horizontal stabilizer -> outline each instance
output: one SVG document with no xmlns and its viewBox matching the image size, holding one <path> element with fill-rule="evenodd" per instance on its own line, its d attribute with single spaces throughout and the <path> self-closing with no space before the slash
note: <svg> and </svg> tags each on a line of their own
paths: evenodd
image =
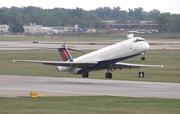
<svg viewBox="0 0 180 114">
<path fill-rule="evenodd" d="M 30 49 L 31 50 L 56 50 L 61 49 L 61 47 L 59 48 L 42 48 Z M 68 50 L 70 50 L 84 53 L 84 51 L 73 48 L 71 48 L 67 47 Z M 62 49 L 63 49 L 63 48 L 62 47 Z"/>
</svg>

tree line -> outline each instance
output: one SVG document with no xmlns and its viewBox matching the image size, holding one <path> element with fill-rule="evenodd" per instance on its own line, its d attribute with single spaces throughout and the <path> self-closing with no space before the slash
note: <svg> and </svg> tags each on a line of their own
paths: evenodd
<svg viewBox="0 0 180 114">
<path fill-rule="evenodd" d="M 153 22 L 158 24 L 158 30 L 161 32 L 174 32 L 172 33 L 180 32 L 180 14 L 162 13 L 158 10 L 154 9 L 153 10 L 148 12 L 143 10 L 144 9 L 140 7 L 138 8 L 130 9 L 127 11 L 123 10 L 122 11 L 120 7 L 109 8 L 111 7 L 100 7 L 96 9 L 88 11 L 81 9 L 83 8 L 69 9 L 62 8 L 46 9 L 41 8 L 39 7 L 30 6 L 26 7 L 13 7 L 9 8 L 3 7 L 0 8 L 0 24 L 4 24 L 11 25 L 14 23 L 19 23 L 23 25 L 28 25 L 31 23 L 35 23 L 39 25 L 48 26 L 73 26 L 77 24 L 82 28 L 94 28 L 98 29 L 102 27 L 102 21 L 107 20 L 113 20 L 114 22 L 121 23 L 127 23 L 127 21 L 134 22 L 132 23 L 137 23 L 141 21 L 153 21 Z"/>
</svg>

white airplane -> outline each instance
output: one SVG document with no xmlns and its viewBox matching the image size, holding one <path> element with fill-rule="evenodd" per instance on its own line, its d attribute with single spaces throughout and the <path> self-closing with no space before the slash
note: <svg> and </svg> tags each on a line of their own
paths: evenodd
<svg viewBox="0 0 180 114">
<path fill-rule="evenodd" d="M 112 78 L 112 74 L 111 72 L 116 69 L 120 69 L 127 68 L 132 69 L 130 68 L 149 67 L 163 67 L 163 65 L 151 65 L 135 64 L 131 64 L 122 62 L 122 61 L 139 55 L 142 54 L 142 58 L 140 59 L 144 60 L 145 59 L 144 54 L 148 51 L 150 47 L 149 45 L 143 38 L 139 37 L 134 37 L 129 39 L 128 39 L 106 47 L 92 52 L 76 58 L 72 58 L 68 50 L 69 49 L 66 44 L 63 44 L 58 50 L 62 58 L 62 61 L 48 61 L 28 60 L 14 60 L 14 62 L 23 62 L 34 63 L 38 63 L 46 65 L 50 65 L 57 66 L 57 70 L 60 72 L 68 72 L 74 74 L 81 74 L 84 79 L 84 77 L 88 78 L 89 74 L 89 72 L 94 71 L 100 70 L 107 69 L 107 73 L 105 73 L 105 78 L 109 78 L 110 79 Z M 70 49 L 73 50 L 75 49 Z"/>
</svg>

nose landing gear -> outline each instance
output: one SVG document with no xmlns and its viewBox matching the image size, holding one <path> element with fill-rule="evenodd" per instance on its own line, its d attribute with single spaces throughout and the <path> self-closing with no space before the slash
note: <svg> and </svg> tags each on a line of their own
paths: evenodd
<svg viewBox="0 0 180 114">
<path fill-rule="evenodd" d="M 143 51 L 141 54 L 141 60 L 145 60 L 145 53 Z"/>
</svg>

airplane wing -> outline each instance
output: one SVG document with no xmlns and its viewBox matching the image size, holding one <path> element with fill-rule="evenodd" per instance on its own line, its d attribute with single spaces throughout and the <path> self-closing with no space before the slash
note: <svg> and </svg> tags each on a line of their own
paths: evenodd
<svg viewBox="0 0 180 114">
<path fill-rule="evenodd" d="M 37 63 L 46 65 L 59 66 L 74 67 L 82 68 L 85 67 L 89 67 L 93 66 L 97 64 L 97 62 L 73 62 L 59 61 L 45 61 L 31 60 L 13 60 L 13 62 L 22 62 L 33 63 Z"/>
<path fill-rule="evenodd" d="M 33 63 L 37 63 L 46 65 L 59 66 L 74 67 L 82 68 L 87 67 L 91 67 L 98 64 L 98 62 L 75 62 L 71 61 L 73 62 L 59 61 L 46 61 L 30 60 L 13 60 L 13 62 L 22 62 Z M 163 67 L 163 65 L 151 65 L 135 64 L 126 63 L 120 62 L 118 62 L 114 64 L 109 67 L 116 68 L 121 68 L 119 69 L 125 68 L 129 68 L 129 69 L 133 68 L 148 67 Z"/>
<path fill-rule="evenodd" d="M 121 69 L 122 68 L 130 68 L 128 69 L 134 68 L 147 67 L 159 67 L 163 68 L 163 65 L 150 65 L 138 64 L 134 64 L 126 63 L 118 62 L 113 65 L 112 66 L 112 67 L 116 67 Z"/>
</svg>

